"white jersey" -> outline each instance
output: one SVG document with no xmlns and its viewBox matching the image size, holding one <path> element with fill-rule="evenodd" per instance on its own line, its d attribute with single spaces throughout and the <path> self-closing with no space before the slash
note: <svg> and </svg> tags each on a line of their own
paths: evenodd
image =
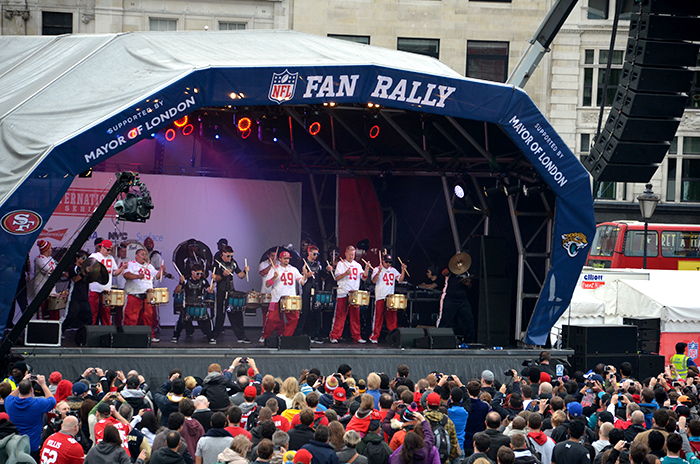
<svg viewBox="0 0 700 464">
<path fill-rule="evenodd" d="M 260 262 L 259 267 L 259 273 L 263 271 L 270 266 L 270 264 L 269 260 L 270 259 Z M 262 287 L 260 293 L 270 293 L 271 289 L 266 286 L 265 278 L 263 278 Z M 279 261 L 275 261 L 275 265 L 277 266 L 279 265 Z"/>
<path fill-rule="evenodd" d="M 346 260 L 340 260 L 337 265 L 335 271 L 336 276 L 344 273 L 350 268 L 350 273 L 344 277 L 337 281 L 338 288 L 337 295 L 338 298 L 346 297 L 350 291 L 359 290 L 363 269 L 361 265 L 354 260 L 348 263 Z"/>
<path fill-rule="evenodd" d="M 290 296 L 297 295 L 297 284 L 302 278 L 300 272 L 294 267 L 290 265 L 286 266 L 279 265 L 275 268 L 271 269 L 265 277 L 264 282 L 268 293 L 271 293 L 271 303 L 278 303 L 282 296 Z M 271 287 L 267 287 L 267 282 L 272 279 L 276 269 L 278 276 Z"/>
<path fill-rule="evenodd" d="M 161 253 L 156 250 L 153 251 L 149 253 L 150 259 L 150 264 L 156 269 L 160 269 L 163 260 L 162 259 Z"/>
<path fill-rule="evenodd" d="M 126 293 L 132 295 L 146 293 L 148 289 L 152 289 L 154 280 L 158 271 L 150 264 L 147 263 L 141 264 L 134 260 L 129 261 L 129 262 L 125 272 L 138 275 L 143 275 L 144 279 L 136 279 L 132 280 L 126 279 L 125 290 Z"/>
<path fill-rule="evenodd" d="M 32 290 L 33 290 L 32 297 L 33 299 L 55 269 L 57 264 L 55 260 L 50 256 L 46 256 L 39 254 L 34 261 L 34 276 Z M 52 294 L 56 294 L 55 286 L 50 293 Z"/>
<path fill-rule="evenodd" d="M 374 268 L 372 276 L 373 282 L 376 275 L 379 274 L 379 277 L 375 285 L 375 301 L 384 300 L 387 296 L 395 293 L 395 286 L 396 280 L 400 277 L 400 273 L 393 267 L 386 269 L 381 266 Z"/>
<path fill-rule="evenodd" d="M 107 290 L 110 290 L 112 285 L 112 278 L 113 272 L 117 270 L 118 266 L 116 261 L 114 257 L 110 255 L 105 256 L 98 252 L 96 252 L 92 254 L 91 253 L 90 258 L 94 258 L 104 265 L 107 270 L 109 278 L 108 282 L 104 285 L 102 285 L 97 282 L 93 282 L 89 284 L 90 291 L 100 293 Z"/>
<path fill-rule="evenodd" d="M 123 290 L 125 286 L 126 280 L 123 273 L 118 276 L 114 276 L 112 281 L 113 285 L 119 289 Z M 129 258 L 120 258 L 116 257 L 117 269 L 123 263 L 128 266 Z"/>
</svg>

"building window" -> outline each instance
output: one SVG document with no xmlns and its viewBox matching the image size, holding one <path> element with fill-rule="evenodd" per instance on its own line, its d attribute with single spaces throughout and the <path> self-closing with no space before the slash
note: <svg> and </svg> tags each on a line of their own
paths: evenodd
<svg viewBox="0 0 700 464">
<path fill-rule="evenodd" d="M 666 201 L 696 202 L 700 202 L 700 137 L 675 137 L 671 144 L 666 162 L 666 176 L 667 180 L 666 193 Z"/>
<path fill-rule="evenodd" d="M 149 18 L 149 31 L 177 31 L 177 20 L 175 19 L 151 18 Z"/>
<path fill-rule="evenodd" d="M 246 28 L 246 23 L 240 22 L 219 22 L 219 30 L 224 31 L 241 30 L 245 30 Z"/>
<path fill-rule="evenodd" d="M 42 35 L 54 35 L 71 34 L 73 31 L 73 17 L 72 13 L 47 12 L 43 11 L 42 14 Z"/>
<path fill-rule="evenodd" d="M 581 153 L 589 153 L 590 149 L 590 134 L 581 134 L 581 139 L 580 137 L 581 145 L 581 150 L 580 148 Z"/>
<path fill-rule="evenodd" d="M 601 199 L 616 200 L 616 183 L 609 181 L 604 181 L 600 182 L 594 182 L 594 199 Z"/>
<path fill-rule="evenodd" d="M 467 65 L 466 76 L 474 78 L 499 82 L 506 82 L 508 75 L 508 64 L 509 42 L 467 41 Z"/>
<path fill-rule="evenodd" d="M 363 44 L 368 45 L 370 44 L 370 36 L 347 35 L 339 34 L 327 34 L 327 37 L 342 40 Z M 406 50 L 409 51 L 411 50 Z"/>
<path fill-rule="evenodd" d="M 582 106 L 592 106 L 595 100 L 595 106 L 600 106 L 602 102 L 605 72 L 608 58 L 608 50 L 585 50 L 584 56 L 583 73 L 583 87 Z M 607 97 L 605 101 L 606 106 L 610 106 L 614 100 L 621 74 L 624 56 L 624 52 L 620 50 L 613 51 L 610 73 L 608 80 Z"/>
<path fill-rule="evenodd" d="M 439 59 L 439 39 L 408 38 L 397 38 L 397 50 L 409 52 L 428 56 Z"/>
<path fill-rule="evenodd" d="M 615 13 L 614 9 L 617 5 L 617 1 L 603 0 L 588 0 L 588 9 L 587 18 L 590 20 L 605 20 L 609 18 L 613 18 Z M 635 0 L 622 0 L 623 2 L 622 10 L 620 16 L 620 20 L 629 20 L 633 11 L 635 11 Z"/>
</svg>

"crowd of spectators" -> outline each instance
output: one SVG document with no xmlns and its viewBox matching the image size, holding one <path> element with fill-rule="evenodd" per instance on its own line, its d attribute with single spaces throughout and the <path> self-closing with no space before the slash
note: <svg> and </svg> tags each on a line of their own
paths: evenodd
<svg viewBox="0 0 700 464">
<path fill-rule="evenodd" d="M 174 368 L 160 386 L 152 389 L 139 372 L 87 368 L 78 379 L 67 380 L 57 371 L 47 377 L 29 372 L 25 362 L 15 362 L 7 379 L 0 383 L 0 461 L 5 462 L 56 464 L 144 464 L 248 464 L 631 464 L 700 464 L 700 419 L 696 411 L 700 377 L 694 365 L 682 376 L 670 368 L 655 377 L 636 379 L 628 362 L 618 366 L 599 364 L 591 371 L 557 377 L 548 352 L 540 354 L 540 363 L 504 372 L 502 384 L 490 370 L 484 370 L 479 378 L 462 380 L 456 373 L 412 373 L 407 365 L 399 365 L 395 374 L 373 372 L 359 380 L 345 363 L 334 373 L 305 368 L 298 378 L 277 379 L 272 373 L 261 373 L 253 358 L 235 358 L 227 369 L 211 363 L 206 372 L 186 373 Z"/>
</svg>

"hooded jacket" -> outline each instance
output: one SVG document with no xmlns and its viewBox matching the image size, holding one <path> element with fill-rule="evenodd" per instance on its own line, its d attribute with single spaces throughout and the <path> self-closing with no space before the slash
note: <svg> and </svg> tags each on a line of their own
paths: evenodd
<svg viewBox="0 0 700 464">
<path fill-rule="evenodd" d="M 314 429 L 306 425 L 302 424 L 298 424 L 288 431 L 289 439 L 289 450 L 298 450 L 308 443 L 313 439 L 315 434 Z"/>
<path fill-rule="evenodd" d="M 422 426 L 424 437 L 424 447 L 414 452 L 413 459 L 413 464 L 432 464 L 440 462 L 438 450 L 434 447 L 435 443 L 435 437 L 428 421 L 423 421 Z M 389 464 L 403 464 L 401 457 L 401 453 L 403 445 L 398 448 L 390 455 Z"/>
<path fill-rule="evenodd" d="M 179 453 L 168 448 L 162 448 L 152 454 L 150 462 L 152 464 L 184 464 L 185 462 L 184 458 Z"/>
<path fill-rule="evenodd" d="M 547 463 L 551 462 L 552 453 L 554 448 L 556 444 L 553 440 L 544 433 L 540 431 L 535 432 L 530 432 L 527 436 L 530 443 L 535 450 L 540 453 L 542 461 L 543 462 Z"/>
<path fill-rule="evenodd" d="M 528 449 L 523 450 L 514 450 L 515 458 L 514 464 L 541 464 L 541 461 L 536 458 Z"/>
<path fill-rule="evenodd" d="M 361 436 L 367 433 L 370 423 L 371 419 L 382 420 L 378 412 L 372 409 L 366 410 L 358 409 L 346 427 L 346 431 L 354 430 L 358 432 Z"/>
<path fill-rule="evenodd" d="M 153 407 L 151 403 L 148 399 L 143 391 L 139 389 L 126 389 L 126 388 L 121 391 L 121 395 L 128 404 L 132 407 L 134 416 L 138 415 L 139 411 L 142 409 L 152 409 Z"/>
<path fill-rule="evenodd" d="M 244 402 L 239 406 L 242 411 L 242 416 L 240 426 L 244 428 L 249 431 L 257 426 L 258 418 L 259 411 L 257 407 L 257 403 L 250 403 Z"/>
<path fill-rule="evenodd" d="M 444 427 L 450 438 L 450 461 L 460 455 L 460 448 L 457 437 L 455 425 L 452 420 L 448 418 L 447 423 Z M 448 417 L 441 412 L 436 410 L 427 410 L 424 414 L 431 427 L 436 425 L 443 420 L 443 417 Z"/>
<path fill-rule="evenodd" d="M 225 464 L 248 464 L 248 460 L 229 448 L 225 448 L 223 452 L 218 455 L 218 462 Z"/>
<path fill-rule="evenodd" d="M 101 442 L 92 448 L 88 453 L 85 459 L 85 464 L 131 464 L 131 459 L 124 448 L 107 443 Z M 143 460 L 137 458 L 135 464 L 144 464 Z"/>
<path fill-rule="evenodd" d="M 240 390 L 236 384 L 219 372 L 215 371 L 208 373 L 203 382 L 201 395 L 206 396 L 210 403 L 209 408 L 214 411 L 225 411 L 230 405 L 229 397 Z"/>
<path fill-rule="evenodd" d="M 191 418 L 186 418 L 181 431 L 180 432 L 182 438 L 186 443 L 189 450 L 196 450 L 196 447 L 199 440 L 205 433 L 204 429 L 200 423 L 196 420 Z"/>
</svg>

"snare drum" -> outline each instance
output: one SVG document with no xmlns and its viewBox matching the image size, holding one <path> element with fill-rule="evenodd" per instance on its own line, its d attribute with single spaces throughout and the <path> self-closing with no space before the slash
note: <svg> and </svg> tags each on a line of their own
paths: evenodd
<svg viewBox="0 0 700 464">
<path fill-rule="evenodd" d="M 393 311 L 402 310 L 407 308 L 407 300 L 406 295 L 402 294 L 393 294 L 386 297 L 386 306 L 388 310 Z"/>
<path fill-rule="evenodd" d="M 255 291 L 251 291 L 246 294 L 246 309 L 256 309 L 260 307 L 262 303 L 262 294 Z"/>
<path fill-rule="evenodd" d="M 102 293 L 102 304 L 109 306 L 124 306 L 125 302 L 125 292 L 122 290 L 113 290 Z"/>
<path fill-rule="evenodd" d="M 215 295 L 212 293 L 205 292 L 204 301 L 206 306 L 213 307 L 215 302 Z"/>
<path fill-rule="evenodd" d="M 173 293 L 173 306 L 174 314 L 177 315 L 184 309 L 184 292 L 180 292 L 182 293 Z"/>
<path fill-rule="evenodd" d="M 269 305 L 271 303 L 271 299 L 272 297 L 270 293 L 263 293 L 265 294 L 261 294 L 262 298 L 262 306 L 266 309 Z"/>
<path fill-rule="evenodd" d="M 147 290 L 147 294 L 146 301 L 153 305 L 158 305 L 165 304 L 169 303 L 169 292 L 167 288 L 155 288 Z"/>
<path fill-rule="evenodd" d="M 47 309 L 50 311 L 58 311 L 67 307 L 67 297 L 55 296 L 49 296 L 47 299 Z"/>
<path fill-rule="evenodd" d="M 196 321 L 207 320 L 209 319 L 209 315 L 207 306 L 195 305 L 190 305 L 185 307 L 185 317 L 187 320 Z"/>
<path fill-rule="evenodd" d="M 368 291 L 359 290 L 355 291 L 349 291 L 349 305 L 356 306 L 368 306 L 370 302 L 370 295 Z"/>
<path fill-rule="evenodd" d="M 283 296 L 280 300 L 280 306 L 283 311 L 300 311 L 302 307 L 302 303 L 301 296 Z"/>
<path fill-rule="evenodd" d="M 246 306 L 247 295 L 243 292 L 228 292 L 228 306 L 234 311 L 242 311 Z"/>
<path fill-rule="evenodd" d="M 314 296 L 314 310 L 325 310 L 332 309 L 333 305 L 333 291 L 317 291 Z"/>
</svg>

